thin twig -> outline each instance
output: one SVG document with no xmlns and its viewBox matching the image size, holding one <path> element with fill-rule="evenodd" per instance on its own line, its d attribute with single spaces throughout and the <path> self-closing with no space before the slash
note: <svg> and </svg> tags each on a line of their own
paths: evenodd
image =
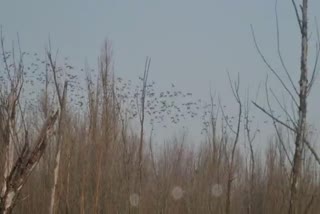
<svg viewBox="0 0 320 214">
<path fill-rule="evenodd" d="M 294 121 L 289 113 L 286 109 L 280 102 L 278 98 L 272 89 L 273 88 L 269 88 L 269 89 L 271 92 L 271 93 L 277 102 L 280 107 L 287 116 L 294 127 L 295 128 L 297 128 L 297 125 Z"/>
<path fill-rule="evenodd" d="M 276 118 L 266 110 L 260 106 L 256 103 L 252 101 L 253 104 L 264 113 L 273 119 L 278 123 L 289 129 L 291 131 L 295 133 L 296 133 L 296 130 L 280 120 Z M 308 142 L 305 138 L 304 142 L 307 146 L 308 148 L 311 152 L 318 163 L 320 166 L 320 158 L 316 151 L 314 149 L 310 144 L 309 141 Z"/>
<path fill-rule="evenodd" d="M 265 64 L 269 69 L 277 78 L 290 96 L 298 108 L 298 106 L 299 106 L 295 98 L 284 82 L 278 74 L 274 69 L 269 63 L 266 59 L 264 55 L 263 55 L 257 42 L 256 39 L 253 28 L 252 24 L 251 26 L 251 30 L 255 46 L 258 53 Z"/>
<path fill-rule="evenodd" d="M 281 51 L 280 44 L 280 33 L 279 24 L 278 15 L 277 6 L 278 0 L 276 0 L 275 7 L 276 26 L 276 32 L 277 30 L 276 36 L 277 34 L 277 50 L 280 61 L 283 68 L 292 86 L 294 90 L 297 95 L 299 94 L 297 89 L 292 79 L 284 62 Z"/>
<path fill-rule="evenodd" d="M 315 63 L 313 69 L 311 78 L 310 82 L 308 86 L 308 94 L 309 94 L 313 85 L 317 71 L 318 62 L 320 54 L 320 38 L 318 25 L 317 20 L 315 17 L 316 28 L 317 36 L 316 53 Z"/>
<path fill-rule="evenodd" d="M 300 16 L 298 12 L 297 6 L 295 2 L 295 0 L 292 0 L 292 3 L 295 11 L 296 17 L 299 27 L 299 28 L 302 33 L 302 27 L 301 20 Z"/>
<path fill-rule="evenodd" d="M 270 113 L 262 107 L 253 101 L 252 102 L 253 104 L 264 113 L 269 116 L 269 117 L 273 119 L 278 123 L 282 125 L 290 130 L 294 132 L 296 132 L 294 128 L 291 127 L 285 123 L 275 117 Z"/>
<path fill-rule="evenodd" d="M 277 136 L 283 149 L 288 160 L 291 166 L 292 166 L 292 162 L 286 148 L 284 143 L 281 137 L 281 135 L 278 128 L 275 120 L 273 119 L 272 119 L 274 127 L 276 131 Z M 269 98 L 268 85 L 267 80 L 268 82 L 268 78 L 267 78 L 265 83 L 265 87 L 266 93 L 267 104 L 269 108 L 270 113 L 272 116 L 272 118 L 276 118 L 275 117 L 272 112 L 272 109 Z"/>
</svg>

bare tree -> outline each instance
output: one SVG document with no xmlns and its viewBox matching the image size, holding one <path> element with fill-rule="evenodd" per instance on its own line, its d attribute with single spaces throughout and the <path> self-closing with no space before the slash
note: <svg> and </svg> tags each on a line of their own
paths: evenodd
<svg viewBox="0 0 320 214">
<path fill-rule="evenodd" d="M 296 15 L 301 37 L 301 46 L 300 69 L 299 90 L 297 89 L 285 64 L 281 54 L 280 43 L 278 18 L 277 9 L 277 1 L 276 5 L 277 43 L 278 57 L 279 57 L 282 67 L 291 85 L 290 87 L 286 85 L 285 81 L 281 78 L 278 72 L 271 66 L 262 53 L 258 45 L 252 27 L 252 32 L 256 48 L 260 56 L 273 75 L 274 74 L 290 97 L 297 110 L 298 116 L 296 122 L 291 119 L 292 125 L 284 122 L 274 117 L 269 106 L 269 111 L 263 108 L 254 102 L 254 105 L 268 115 L 276 123 L 282 125 L 295 133 L 295 147 L 293 156 L 291 176 L 291 183 L 289 204 L 288 213 L 293 214 L 299 213 L 298 202 L 299 185 L 302 173 L 302 165 L 303 163 L 302 158 L 305 144 L 318 162 L 320 165 L 320 158 L 307 140 L 307 99 L 312 87 L 317 69 L 317 64 L 319 56 L 320 49 L 318 43 L 316 47 L 316 58 L 315 63 L 311 77 L 310 82 L 308 82 L 308 0 L 302 0 L 302 4 L 300 6 L 301 11 L 300 14 L 295 0 L 291 0 Z M 289 114 L 286 109 L 282 108 L 287 116 Z"/>
<path fill-rule="evenodd" d="M 296 133 L 295 148 L 292 171 L 291 195 L 290 197 L 288 214 L 294 214 L 298 213 L 297 205 L 298 199 L 298 187 L 301 175 L 302 169 L 302 163 L 303 145 L 306 138 L 307 118 L 307 105 L 308 83 L 308 69 L 307 65 L 308 53 L 308 22 L 307 18 L 308 10 L 308 0 L 303 0 L 302 9 L 302 21 L 298 16 L 298 20 L 301 32 L 301 57 L 300 66 L 301 72 L 299 84 L 300 86 L 299 100 L 300 100 L 298 111 L 298 121 Z"/>
<path fill-rule="evenodd" d="M 146 97 L 148 86 L 148 77 L 150 68 L 151 58 L 147 57 L 146 59 L 143 77 L 142 78 L 142 87 L 141 92 L 140 103 L 137 103 L 138 108 L 139 112 L 140 132 L 139 146 L 138 157 L 138 164 L 139 182 L 139 189 L 141 189 L 142 175 L 142 170 L 143 154 L 144 134 L 145 111 Z M 140 109 L 139 107 L 140 105 Z"/>
<path fill-rule="evenodd" d="M 68 83 L 66 80 L 64 83 L 63 89 L 61 95 L 61 88 L 58 81 L 57 75 L 58 69 L 57 71 L 56 59 L 53 59 L 51 51 L 51 44 L 49 50 L 47 50 L 47 56 L 53 76 L 55 89 L 57 94 L 59 106 L 60 108 L 60 112 L 58 124 L 57 141 L 57 146 L 55 154 L 54 171 L 54 178 L 51 195 L 51 201 L 49 211 L 50 214 L 54 214 L 56 212 L 57 202 L 57 193 L 58 183 L 60 168 L 61 150 L 62 148 L 61 143 L 62 145 L 63 132 L 64 128 L 63 127 L 63 120 L 65 116 L 66 101 L 67 95 L 67 89 Z"/>
<path fill-rule="evenodd" d="M 38 136 L 32 145 L 30 141 L 29 132 L 25 123 L 24 116 L 25 116 L 20 104 L 21 94 L 24 84 L 24 72 L 23 55 L 20 49 L 20 43 L 19 46 L 19 56 L 18 63 L 16 63 L 15 52 L 14 47 L 11 52 L 5 51 L 4 42 L 4 38 L 1 31 L 1 45 L 4 67 L 9 83 L 9 91 L 6 91 L 5 87 L 0 89 L 0 130 L 1 138 L 5 144 L 4 176 L 1 188 L 0 201 L 0 213 L 6 214 L 11 213 L 16 203 L 23 186 L 42 156 L 47 146 L 48 140 L 53 133 L 54 125 L 58 116 L 58 111 L 54 111 L 51 115 L 46 118 L 38 134 Z M 20 120 L 23 126 L 23 136 L 18 130 Z M 10 64 L 8 60 L 10 58 L 13 60 Z"/>
<path fill-rule="evenodd" d="M 248 209 L 247 207 L 248 214 L 252 214 L 252 209 L 253 203 L 252 205 L 253 199 L 253 194 L 255 186 L 255 159 L 254 152 L 253 143 L 259 130 L 258 128 L 253 131 L 250 126 L 251 123 L 250 112 L 249 95 L 249 91 L 246 103 L 244 110 L 244 125 L 245 137 L 247 140 L 249 145 L 250 155 L 249 174 L 249 188 Z"/>
<path fill-rule="evenodd" d="M 236 125 L 235 129 L 234 129 L 223 109 L 223 108 L 220 101 L 220 106 L 222 111 L 222 115 L 225 122 L 227 126 L 235 136 L 231 148 L 232 149 L 230 155 L 226 155 L 227 157 L 228 165 L 227 186 L 227 192 L 225 208 L 225 212 L 226 214 L 230 214 L 231 210 L 230 208 L 231 206 L 231 196 L 232 184 L 234 179 L 235 163 L 235 154 L 239 140 L 241 126 L 242 110 L 242 104 L 239 92 L 240 86 L 240 78 L 238 73 L 238 77 L 236 81 L 232 81 L 230 76 L 228 72 L 228 76 L 231 89 L 238 106 L 238 113 L 237 118 Z"/>
</svg>

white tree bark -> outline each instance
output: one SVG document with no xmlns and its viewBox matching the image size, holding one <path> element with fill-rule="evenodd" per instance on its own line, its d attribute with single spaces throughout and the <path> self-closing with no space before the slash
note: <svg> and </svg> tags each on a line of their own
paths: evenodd
<svg viewBox="0 0 320 214">
<path fill-rule="evenodd" d="M 25 144 L 19 156 L 12 167 L 7 177 L 4 181 L 2 185 L 2 190 L 0 198 L 0 214 L 10 214 L 16 202 L 18 196 L 23 186 L 36 165 L 39 161 L 42 156 L 47 145 L 47 139 L 52 135 L 53 131 L 53 127 L 57 119 L 58 115 L 58 111 L 56 111 L 46 120 L 42 128 L 36 141 L 34 149 L 30 152 L 27 144 Z"/>
<path fill-rule="evenodd" d="M 64 85 L 62 98 L 59 96 L 60 109 L 60 113 L 57 137 L 57 149 L 55 158 L 54 173 L 54 178 L 51 195 L 51 199 L 50 203 L 49 212 L 50 214 L 54 214 L 56 210 L 57 202 L 57 196 L 56 198 L 57 192 L 58 184 L 60 168 L 61 152 L 62 146 L 61 146 L 63 134 L 63 122 L 65 110 L 66 101 L 67 91 L 68 82 L 66 81 Z M 58 87 L 56 87 L 56 90 L 59 91 Z M 57 86 L 57 82 L 56 85 Z"/>
</svg>

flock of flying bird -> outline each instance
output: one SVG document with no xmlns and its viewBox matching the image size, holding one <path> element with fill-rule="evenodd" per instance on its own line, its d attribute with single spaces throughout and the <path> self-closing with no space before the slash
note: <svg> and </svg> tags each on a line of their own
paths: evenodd
<svg viewBox="0 0 320 214">
<path fill-rule="evenodd" d="M 185 120 L 200 119 L 205 131 L 211 124 L 210 120 L 217 118 L 212 118 L 212 112 L 219 108 L 217 104 L 209 104 L 199 99 L 194 99 L 191 92 L 186 93 L 177 89 L 173 83 L 164 91 L 160 91 L 156 90 L 156 84 L 153 80 L 146 85 L 145 98 L 145 103 L 144 107 L 146 122 L 149 122 L 152 126 L 159 125 L 163 127 L 167 127 L 168 123 L 175 124 L 183 123 Z M 29 104 L 29 108 L 35 108 L 34 104 L 38 103 L 41 93 L 38 91 L 44 91 L 46 82 L 49 82 L 53 87 L 53 79 L 50 64 L 47 59 L 41 59 L 37 53 L 32 54 L 24 52 L 23 54 L 25 59 L 23 68 L 25 85 L 23 94 L 27 99 Z M 62 83 L 66 79 L 69 84 L 68 97 L 69 105 L 71 105 L 81 111 L 87 102 L 87 97 L 86 84 L 85 80 L 81 80 L 81 76 L 86 76 L 85 69 L 77 69 L 69 63 L 69 59 L 66 57 L 62 60 L 62 66 L 58 61 L 56 69 L 58 82 Z M 119 77 L 114 79 L 114 88 L 117 99 L 121 105 L 122 109 L 121 113 L 128 115 L 129 120 L 138 119 L 142 108 L 141 100 L 142 92 L 142 82 L 134 85 L 133 82 Z M 6 81 L 4 69 L 0 70 L 0 83 Z M 229 123 L 235 123 L 237 118 L 235 115 L 228 118 Z M 99 75 L 95 70 L 91 69 L 91 74 Z M 54 93 L 54 88 L 51 88 L 51 93 Z M 7 57 L 10 58 L 9 51 Z"/>
</svg>

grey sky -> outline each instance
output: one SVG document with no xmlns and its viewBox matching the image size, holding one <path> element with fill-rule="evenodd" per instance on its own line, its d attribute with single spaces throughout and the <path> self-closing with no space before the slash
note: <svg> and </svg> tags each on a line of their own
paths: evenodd
<svg viewBox="0 0 320 214">
<path fill-rule="evenodd" d="M 172 81 L 178 87 L 194 93 L 195 97 L 208 98 L 210 84 L 214 91 L 220 94 L 224 102 L 232 106 L 233 102 L 227 79 L 226 70 L 230 71 L 233 75 L 240 72 L 242 86 L 244 90 L 248 87 L 254 92 L 259 82 L 264 81 L 267 70 L 258 56 L 254 46 L 250 30 L 250 23 L 254 26 L 257 38 L 263 52 L 276 68 L 280 68 L 276 50 L 276 41 L 275 14 L 274 10 L 275 0 L 198 0 L 163 0 L 159 1 L 141 0 L 130 1 L 112 0 L 99 1 L 95 0 L 86 1 L 82 0 L 62 0 L 50 1 L 38 0 L 18 1 L 14 0 L 8 1 L 2 0 L 0 8 L 0 22 L 7 38 L 14 39 L 15 34 L 19 32 L 23 49 L 27 51 L 43 51 L 49 35 L 55 48 L 59 48 L 61 55 L 70 57 L 72 63 L 78 67 L 82 66 L 86 57 L 92 67 L 96 66 L 97 58 L 105 38 L 111 39 L 114 52 L 115 70 L 118 75 L 130 79 L 136 79 L 143 69 L 145 57 L 150 55 L 152 59 L 150 78 L 155 80 L 160 87 L 167 87 Z M 297 81 L 299 69 L 299 35 L 291 0 L 279 0 L 278 7 L 283 55 L 290 71 Z M 320 0 L 310 0 L 310 27 L 314 29 L 314 18 L 320 10 Z M 315 92 L 309 102 L 314 121 L 319 121 L 320 117 L 316 107 L 320 106 L 320 102 Z M 274 91 L 281 93 L 281 89 L 278 84 Z M 315 91 L 319 90 L 319 85 L 317 81 Z M 312 43 L 315 38 L 313 32 Z"/>
</svg>

